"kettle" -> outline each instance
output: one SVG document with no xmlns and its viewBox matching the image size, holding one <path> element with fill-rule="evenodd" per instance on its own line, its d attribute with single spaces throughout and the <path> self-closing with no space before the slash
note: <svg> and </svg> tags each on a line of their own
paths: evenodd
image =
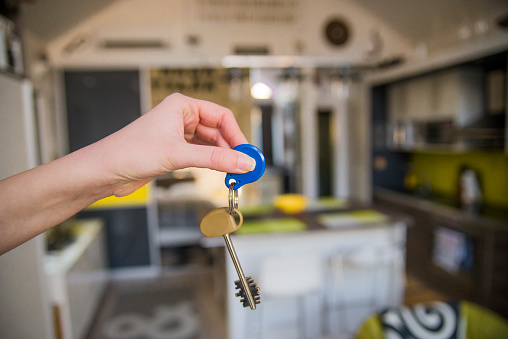
<svg viewBox="0 0 508 339">
<path fill-rule="evenodd" d="M 478 173 L 474 170 L 466 166 L 463 166 L 460 171 L 459 202 L 462 208 L 466 208 L 467 209 L 472 208 L 476 209 L 481 205 L 482 201 L 482 195 Z"/>
</svg>

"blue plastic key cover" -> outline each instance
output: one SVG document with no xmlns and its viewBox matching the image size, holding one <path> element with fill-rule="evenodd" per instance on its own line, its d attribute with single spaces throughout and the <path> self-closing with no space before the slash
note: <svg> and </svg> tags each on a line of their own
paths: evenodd
<svg viewBox="0 0 508 339">
<path fill-rule="evenodd" d="M 250 144 L 240 144 L 232 149 L 243 153 L 251 157 L 256 161 L 256 165 L 254 170 L 241 174 L 227 173 L 225 180 L 225 184 L 229 189 L 230 182 L 234 181 L 236 182 L 233 187 L 235 190 L 246 184 L 248 184 L 257 181 L 263 174 L 265 170 L 266 166 L 266 161 L 264 156 L 261 150 L 255 146 Z"/>
</svg>

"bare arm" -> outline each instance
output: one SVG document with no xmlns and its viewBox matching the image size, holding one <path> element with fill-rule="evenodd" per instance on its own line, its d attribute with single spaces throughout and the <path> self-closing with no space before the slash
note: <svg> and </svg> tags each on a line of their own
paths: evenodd
<svg viewBox="0 0 508 339">
<path fill-rule="evenodd" d="M 202 167 L 227 172 L 242 173 L 253 169 L 254 165 L 252 158 L 230 149 L 235 146 L 247 142 L 230 111 L 213 103 L 189 98 L 179 94 L 175 94 L 168 97 L 149 112 L 119 131 L 93 144 L 54 161 L 0 181 L 0 255 L 6 252 L 63 221 L 99 199 L 112 195 L 123 196 L 130 194 L 150 181 L 155 176 L 177 169 L 188 167 Z"/>
</svg>

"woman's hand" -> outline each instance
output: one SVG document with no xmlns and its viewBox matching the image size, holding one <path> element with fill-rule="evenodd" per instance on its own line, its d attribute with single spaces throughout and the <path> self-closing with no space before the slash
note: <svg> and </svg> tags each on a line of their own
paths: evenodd
<svg viewBox="0 0 508 339">
<path fill-rule="evenodd" d="M 232 112 L 228 109 L 210 102 L 191 98 L 180 94 L 172 94 L 164 99 L 161 103 L 144 115 L 124 128 L 97 143 L 96 147 L 102 148 L 105 153 L 104 158 L 107 172 L 112 174 L 113 194 L 117 196 L 123 196 L 131 193 L 148 182 L 155 176 L 174 170 L 189 167 L 201 167 L 225 172 L 242 173 L 255 169 L 255 162 L 251 157 L 230 149 L 236 146 L 247 142 L 236 121 Z"/>
<path fill-rule="evenodd" d="M 230 110 L 210 102 L 194 99 L 178 94 L 172 94 L 147 113 L 122 129 L 99 141 L 56 160 L 10 177 L 0 181 L 0 255 L 65 220 L 97 200 L 111 195 L 122 196 L 132 193 L 156 176 L 172 170 L 188 167 L 203 167 L 225 172 L 242 173 L 254 169 L 255 163 L 253 159 L 242 153 L 230 149 L 248 141 L 240 130 Z"/>
</svg>

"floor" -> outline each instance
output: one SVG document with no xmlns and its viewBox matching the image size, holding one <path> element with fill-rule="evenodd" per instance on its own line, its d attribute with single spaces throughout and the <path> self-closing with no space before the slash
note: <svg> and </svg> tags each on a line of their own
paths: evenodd
<svg viewBox="0 0 508 339">
<path fill-rule="evenodd" d="M 205 268 L 178 271 L 177 272 L 163 273 L 158 277 L 117 281 L 112 281 L 107 289 L 100 308 L 87 335 L 86 339 L 147 339 L 151 338 L 220 339 L 225 338 L 225 329 L 223 305 L 217 302 L 217 298 L 213 284 L 213 270 Z"/>
<path fill-rule="evenodd" d="M 119 339 L 130 338 L 134 339 L 157 338 L 218 339 L 222 339 L 226 337 L 224 313 L 223 295 L 218 294 L 221 289 L 214 287 L 223 283 L 217 271 L 209 267 L 203 267 L 162 274 L 160 277 L 117 281 L 111 282 L 106 293 L 99 311 L 86 339 Z M 445 295 L 440 294 L 412 276 L 407 276 L 404 303 L 407 307 L 418 303 L 447 299 Z"/>
<path fill-rule="evenodd" d="M 404 306 L 412 306 L 419 303 L 423 303 L 433 301 L 446 301 L 449 299 L 445 294 L 440 293 L 428 286 L 420 280 L 413 276 L 407 274 L 406 279 L 404 302 Z"/>
</svg>

